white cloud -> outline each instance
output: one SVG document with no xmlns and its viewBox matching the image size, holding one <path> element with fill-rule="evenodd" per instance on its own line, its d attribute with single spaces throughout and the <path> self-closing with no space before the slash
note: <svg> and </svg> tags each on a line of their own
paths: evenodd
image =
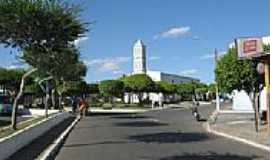
<svg viewBox="0 0 270 160">
<path fill-rule="evenodd" d="M 214 53 L 212 54 L 206 54 L 200 57 L 201 60 L 205 60 L 214 59 L 215 55 Z M 227 53 L 225 52 L 227 51 L 223 51 L 218 53 L 218 57 L 222 56 Z"/>
<path fill-rule="evenodd" d="M 154 38 L 155 40 L 161 38 L 177 38 L 187 34 L 190 32 L 190 27 L 188 26 L 184 26 L 186 27 L 174 27 L 169 29 L 154 36 Z"/>
<path fill-rule="evenodd" d="M 184 70 L 180 72 L 180 75 L 187 76 L 195 76 L 198 72 L 198 70 L 196 69 L 187 69 L 189 70 Z"/>
<path fill-rule="evenodd" d="M 103 72 L 112 72 L 114 74 L 122 74 L 123 72 L 121 68 L 121 65 L 130 61 L 132 59 L 129 57 L 115 57 L 111 58 L 95 59 L 92 60 L 86 61 L 85 62 L 87 66 L 97 68 L 98 71 Z"/>
<path fill-rule="evenodd" d="M 74 41 L 74 44 L 77 46 L 81 43 L 88 40 L 90 38 L 86 37 L 82 37 L 78 38 L 78 39 Z"/>
<path fill-rule="evenodd" d="M 17 62 L 15 62 L 10 64 L 5 65 L 1 65 L 0 67 L 8 69 L 21 69 L 29 67 L 25 64 Z"/>
<path fill-rule="evenodd" d="M 4 68 L 9 69 L 16 69 L 21 68 L 19 66 L 15 65 L 11 65 L 7 66 Z"/>
<path fill-rule="evenodd" d="M 161 58 L 157 56 L 153 56 L 149 57 L 150 62 L 151 61 L 158 60 Z"/>
</svg>

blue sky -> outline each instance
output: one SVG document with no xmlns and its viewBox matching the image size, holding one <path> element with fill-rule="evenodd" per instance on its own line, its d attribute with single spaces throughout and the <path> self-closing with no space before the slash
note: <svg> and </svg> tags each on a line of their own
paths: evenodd
<svg viewBox="0 0 270 160">
<path fill-rule="evenodd" d="M 213 70 L 214 66 L 212 56 L 215 47 L 222 53 L 227 50 L 229 44 L 235 37 L 250 36 L 264 36 L 269 35 L 270 31 L 269 11 L 270 1 L 264 0 L 257 1 L 237 0 L 159 0 L 71 0 L 75 3 L 82 4 L 83 10 L 81 14 L 81 19 L 86 22 L 94 22 L 89 27 L 90 30 L 85 37 L 77 42 L 82 54 L 81 56 L 88 66 L 88 73 L 86 79 L 89 82 L 117 77 L 124 73 L 128 73 L 132 71 L 132 45 L 138 39 L 143 40 L 147 47 L 148 69 L 153 70 L 159 70 L 170 73 L 193 76 L 200 79 L 204 82 L 212 82 L 214 78 Z M 14 54 L 10 54 L 8 49 L 0 48 L 0 55 L 1 57 L 0 66 L 10 68 L 18 67 L 17 66 Z"/>
</svg>

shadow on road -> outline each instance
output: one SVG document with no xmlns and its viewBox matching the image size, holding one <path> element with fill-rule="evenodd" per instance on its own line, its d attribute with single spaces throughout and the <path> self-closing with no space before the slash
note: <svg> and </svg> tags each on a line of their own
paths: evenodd
<svg viewBox="0 0 270 160">
<path fill-rule="evenodd" d="M 192 153 L 194 154 L 186 153 L 182 155 L 178 155 L 176 156 L 166 157 L 159 160 L 254 160 L 258 158 L 258 156 L 249 156 L 237 155 L 228 153 L 224 154 L 220 154 L 211 152 L 203 154 Z"/>
<path fill-rule="evenodd" d="M 135 114 L 131 115 L 127 115 L 119 116 L 114 116 L 110 118 L 117 119 L 141 119 L 152 118 L 148 116 L 138 115 L 133 115 Z"/>
<path fill-rule="evenodd" d="M 100 117 L 98 116 L 105 117 L 111 117 L 117 115 L 124 115 L 127 113 L 97 113 L 89 112 L 85 115 L 87 116 L 94 117 Z"/>
<path fill-rule="evenodd" d="M 129 139 L 147 143 L 182 143 L 193 142 L 202 141 L 206 140 L 210 138 L 207 134 L 203 133 L 189 132 L 160 132 L 162 133 L 144 134 L 140 135 L 136 135 L 128 137 Z"/>
<path fill-rule="evenodd" d="M 117 123 L 114 125 L 121 127 L 153 127 L 162 126 L 166 126 L 169 124 L 163 123 L 152 121 L 136 121 L 134 122 L 123 122 Z"/>
<path fill-rule="evenodd" d="M 125 144 L 129 142 L 123 141 L 105 141 L 103 142 L 88 143 L 74 144 L 70 144 L 62 146 L 68 148 L 78 147 L 89 146 L 103 145 L 107 145 L 114 144 L 112 145 L 119 144 Z"/>
</svg>

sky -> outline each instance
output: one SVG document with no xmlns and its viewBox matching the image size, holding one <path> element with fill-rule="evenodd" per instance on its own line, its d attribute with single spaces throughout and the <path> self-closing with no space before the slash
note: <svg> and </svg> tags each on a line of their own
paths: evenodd
<svg viewBox="0 0 270 160">
<path fill-rule="evenodd" d="M 147 47 L 146 51 L 147 57 L 147 66 L 148 70 L 157 70 L 165 72 L 198 78 L 203 82 L 210 83 L 214 81 L 214 65 L 213 54 L 215 47 L 221 55 L 225 53 L 233 39 L 238 37 L 257 36 L 265 36 L 270 35 L 270 29 L 269 12 L 270 0 L 249 1 L 245 0 L 144 0 L 71 0 L 70 3 L 80 4 L 82 8 L 80 15 L 82 21 L 90 23 L 88 26 L 89 32 L 82 38 L 76 41 L 76 43 L 80 50 L 82 60 L 87 64 L 88 70 L 85 80 L 89 82 L 95 82 L 100 80 L 117 78 L 123 74 L 129 74 L 132 70 L 132 49 L 133 45 L 137 39 L 141 39 Z M 21 66 L 16 59 L 16 54 L 10 52 L 9 48 L 0 47 L 0 66 L 7 68 L 16 68 Z"/>
</svg>

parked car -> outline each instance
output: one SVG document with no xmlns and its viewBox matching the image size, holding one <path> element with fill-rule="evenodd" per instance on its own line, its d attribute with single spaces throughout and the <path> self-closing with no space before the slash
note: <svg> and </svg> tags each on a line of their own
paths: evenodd
<svg viewBox="0 0 270 160">
<path fill-rule="evenodd" d="M 6 95 L 0 95 L 0 114 L 10 115 L 12 112 L 12 98 L 10 96 Z"/>
</svg>

